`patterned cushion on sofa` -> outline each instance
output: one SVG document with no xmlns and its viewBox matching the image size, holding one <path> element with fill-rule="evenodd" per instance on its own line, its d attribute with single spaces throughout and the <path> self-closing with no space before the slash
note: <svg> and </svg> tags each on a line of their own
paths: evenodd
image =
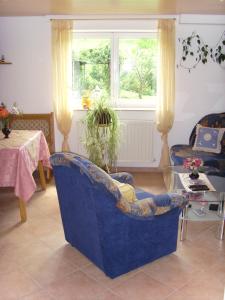
<svg viewBox="0 0 225 300">
<path fill-rule="evenodd" d="M 198 124 L 196 130 L 196 137 L 195 142 L 193 148 L 193 150 L 198 150 L 208 152 L 217 153 L 221 153 L 221 141 L 223 137 L 225 130 L 225 128 L 217 128 L 205 127 Z"/>
</svg>

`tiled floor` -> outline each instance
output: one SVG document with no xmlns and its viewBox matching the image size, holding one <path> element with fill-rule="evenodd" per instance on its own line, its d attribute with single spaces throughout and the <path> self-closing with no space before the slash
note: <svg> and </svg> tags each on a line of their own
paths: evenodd
<svg viewBox="0 0 225 300">
<path fill-rule="evenodd" d="M 85 257 L 65 242 L 54 184 L 50 184 L 46 192 L 36 192 L 32 199 L 27 205 L 28 221 L 22 225 L 19 220 L 17 203 L 11 191 L 6 189 L 0 191 L 0 300 L 19 299 L 28 300 L 48 300 L 52 299 L 85 300 L 212 300 L 223 300 L 225 284 L 225 243 L 216 239 L 217 223 L 195 223 L 189 224 L 188 239 L 183 242 L 178 242 L 178 248 L 176 252 L 113 280 L 107 277 Z M 154 193 L 160 193 L 165 191 L 160 174 L 135 173 L 136 184 Z"/>
</svg>

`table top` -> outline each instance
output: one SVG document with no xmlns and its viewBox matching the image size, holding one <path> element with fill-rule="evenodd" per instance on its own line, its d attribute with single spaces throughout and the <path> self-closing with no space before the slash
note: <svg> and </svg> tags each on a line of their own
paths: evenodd
<svg viewBox="0 0 225 300">
<path fill-rule="evenodd" d="M 186 190 L 181 182 L 179 174 L 182 173 L 191 173 L 182 166 L 171 166 L 165 169 L 164 170 L 164 178 L 166 179 L 167 183 L 167 188 L 171 191 L 176 192 L 180 190 Z M 218 176 L 214 175 L 207 175 L 207 172 L 211 170 L 215 170 L 214 168 L 212 169 L 208 167 L 207 170 L 206 175 L 208 179 L 216 191 L 199 191 L 193 192 L 193 191 L 190 193 L 209 193 L 217 193 L 221 194 L 225 193 L 225 177 Z M 198 183 L 198 180 L 191 180 L 193 181 L 189 183 L 192 184 Z"/>
<path fill-rule="evenodd" d="M 15 195 L 21 198 L 25 201 L 28 201 L 34 192 L 36 188 L 36 184 L 32 175 L 34 171 L 38 165 L 38 161 L 41 160 L 44 166 L 50 167 L 49 159 L 50 155 L 47 143 L 44 135 L 42 131 L 34 130 L 13 130 L 8 138 L 4 138 L 4 136 L 0 131 L 0 187 L 14 187 Z"/>
</svg>

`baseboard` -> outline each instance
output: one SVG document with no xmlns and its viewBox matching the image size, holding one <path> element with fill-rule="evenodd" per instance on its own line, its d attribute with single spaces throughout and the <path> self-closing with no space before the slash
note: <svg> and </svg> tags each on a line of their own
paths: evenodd
<svg viewBox="0 0 225 300">
<path fill-rule="evenodd" d="M 115 167 L 117 168 L 112 168 L 111 172 L 122 172 L 139 173 L 141 172 L 146 173 L 152 173 L 154 172 L 159 173 L 161 172 L 160 168 L 156 167 Z"/>
</svg>

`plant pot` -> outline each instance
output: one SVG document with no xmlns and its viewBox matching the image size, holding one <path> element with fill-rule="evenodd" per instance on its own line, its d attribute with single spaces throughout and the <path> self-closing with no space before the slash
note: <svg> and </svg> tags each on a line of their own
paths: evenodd
<svg viewBox="0 0 225 300">
<path fill-rule="evenodd" d="M 9 128 L 5 126 L 5 127 L 2 128 L 2 133 L 4 134 L 4 138 L 9 138 L 9 134 L 11 133 L 11 129 L 9 129 Z"/>
<path fill-rule="evenodd" d="M 105 111 L 100 112 L 96 113 L 96 115 L 95 119 L 97 124 L 101 126 L 109 126 L 111 123 L 112 122 L 110 113 L 107 111 L 103 112 Z"/>
</svg>

